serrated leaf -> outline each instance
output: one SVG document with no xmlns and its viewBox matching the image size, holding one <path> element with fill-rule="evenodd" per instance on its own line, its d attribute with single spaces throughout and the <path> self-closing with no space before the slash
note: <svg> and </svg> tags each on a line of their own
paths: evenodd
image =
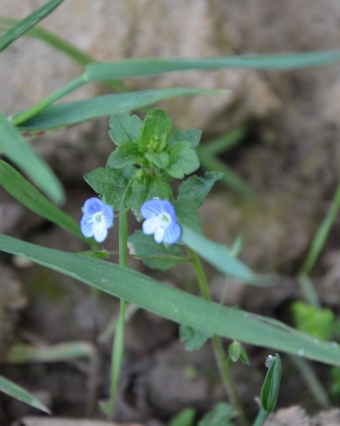
<svg viewBox="0 0 340 426">
<path fill-rule="evenodd" d="M 195 149 L 198 145 L 199 144 L 202 132 L 203 131 L 195 129 L 191 129 L 184 131 L 178 129 L 171 135 L 168 141 L 169 146 L 171 146 L 178 142 L 184 141 L 188 141 L 193 149 Z"/>
<path fill-rule="evenodd" d="M 50 415 L 50 410 L 46 407 L 32 395 L 21 387 L 10 381 L 1 376 L 0 377 L 0 390 L 8 395 L 21 401 Z"/>
<path fill-rule="evenodd" d="M 136 115 L 130 116 L 127 112 L 122 114 L 114 115 L 110 117 L 110 128 L 109 135 L 113 142 L 118 146 L 126 143 L 127 142 L 134 142 L 138 136 L 141 130 L 142 122 L 140 118 Z"/>
<path fill-rule="evenodd" d="M 166 169 L 168 166 L 170 161 L 169 156 L 167 153 L 163 152 L 157 153 L 159 152 L 154 152 L 150 151 L 152 152 L 146 152 L 144 156 L 148 161 L 161 169 Z"/>
<path fill-rule="evenodd" d="M 158 176 L 153 179 L 153 180 L 150 186 L 149 192 L 146 200 L 148 200 L 152 199 L 156 197 L 163 200 L 170 200 L 172 197 L 172 189 L 167 179 L 166 179 L 162 177 Z"/>
<path fill-rule="evenodd" d="M 159 244 L 154 241 L 154 237 L 151 235 L 146 235 L 140 230 L 136 230 L 134 234 L 129 237 L 129 245 L 131 252 L 138 255 L 148 257 L 155 257 L 155 259 L 142 259 L 145 265 L 152 269 L 167 270 L 171 268 L 177 264 L 183 261 L 180 259 L 174 259 L 177 257 L 181 257 L 181 252 L 178 246 L 174 245 L 169 245 Z"/>
<path fill-rule="evenodd" d="M 168 117 L 165 112 L 159 109 L 148 110 L 148 114 L 144 120 L 143 123 L 140 136 L 137 143 L 143 150 L 148 151 L 156 151 L 160 152 L 163 150 L 170 135 L 172 127 L 172 122 Z"/>
<path fill-rule="evenodd" d="M 133 166 L 127 166 L 121 170 L 112 168 L 107 166 L 106 168 L 99 168 L 84 176 L 84 178 L 88 184 L 92 187 L 95 192 L 100 195 L 104 202 L 112 206 L 114 210 L 118 211 L 121 207 L 121 201 L 130 180 L 135 169 Z"/>
<path fill-rule="evenodd" d="M 198 424 L 198 426 L 235 426 L 230 420 L 233 416 L 233 406 L 223 402 L 217 404 L 216 404 L 214 408 L 208 413 L 204 417 Z"/>
<path fill-rule="evenodd" d="M 206 343 L 208 339 L 212 337 L 212 334 L 208 333 L 204 331 L 192 328 L 192 327 L 181 324 L 179 329 L 180 341 L 185 344 L 185 349 L 190 352 L 193 351 L 198 350 Z"/>
<path fill-rule="evenodd" d="M 191 204 L 193 210 L 197 210 L 201 206 L 203 205 L 206 196 L 207 196 L 215 182 L 223 177 L 223 173 L 212 171 L 205 173 L 204 177 L 192 176 L 183 181 L 180 186 L 178 190 L 178 194 L 177 201 L 185 202 Z"/>
<path fill-rule="evenodd" d="M 141 164 L 145 161 L 139 154 L 138 146 L 131 142 L 127 142 L 118 146 L 111 154 L 108 159 L 107 164 L 108 166 L 119 169 L 128 166 L 128 165 Z"/>
<path fill-rule="evenodd" d="M 204 235 L 202 227 L 201 219 L 197 211 L 193 210 L 189 204 L 185 202 L 174 201 L 173 203 L 176 213 L 177 221 L 182 225 L 186 226 L 197 234 Z"/>
<path fill-rule="evenodd" d="M 151 199 L 155 197 L 162 199 L 171 199 L 172 195 L 172 191 L 171 187 L 166 179 L 162 177 L 153 177 L 149 175 L 144 175 L 142 178 L 132 182 L 131 193 L 126 200 L 126 204 L 131 206 L 131 209 L 135 216 L 138 221 L 140 221 L 143 219 L 140 213 L 140 209 L 144 202 Z"/>
<path fill-rule="evenodd" d="M 196 210 L 204 203 L 205 198 L 210 191 L 215 182 L 223 176 L 221 173 L 212 171 L 213 172 L 206 172 L 204 177 L 192 176 L 182 182 L 178 190 L 178 196 L 174 204 L 177 216 L 179 221 L 196 232 L 203 234 L 200 217 Z"/>
<path fill-rule="evenodd" d="M 190 143 L 185 141 L 175 143 L 170 149 L 169 154 L 170 163 L 166 170 L 170 175 L 174 177 L 179 179 L 183 179 L 185 174 L 189 174 L 197 170 L 200 164 L 198 157 L 195 151 L 191 148 Z"/>
<path fill-rule="evenodd" d="M 142 179 L 137 180 L 133 180 L 131 187 L 130 195 L 126 198 L 126 206 L 130 206 L 131 209 L 137 220 L 140 221 L 143 219 L 140 213 L 140 209 L 142 205 L 147 199 L 152 181 L 152 177 L 149 175 L 144 175 Z"/>
</svg>

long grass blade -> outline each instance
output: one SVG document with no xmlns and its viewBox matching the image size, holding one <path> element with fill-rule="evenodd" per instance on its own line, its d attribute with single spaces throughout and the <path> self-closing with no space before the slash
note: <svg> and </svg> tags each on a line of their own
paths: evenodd
<svg viewBox="0 0 340 426">
<path fill-rule="evenodd" d="M 0 377 L 0 390 L 8 395 L 21 401 L 50 415 L 50 412 L 47 407 L 46 407 L 32 395 L 28 392 L 22 388 L 11 381 L 8 380 L 1 376 Z"/>
<path fill-rule="evenodd" d="M 72 234 L 86 242 L 91 242 L 91 240 L 85 238 L 81 233 L 79 223 L 65 213 L 46 198 L 31 184 L 18 172 L 14 168 L 4 161 L 0 159 L 0 185 L 9 193 L 22 204 L 29 208 L 32 211 L 50 221 L 58 225 Z"/>
<path fill-rule="evenodd" d="M 64 0 L 52 0 L 47 3 L 36 10 L 28 16 L 18 22 L 12 27 L 5 32 L 0 38 L 0 52 L 6 48 L 12 43 L 36 25 L 43 19 L 56 9 Z"/>
<path fill-rule="evenodd" d="M 40 129 L 44 130 L 67 126 L 108 115 L 117 114 L 155 103 L 167 98 L 169 98 L 186 95 L 215 94 L 224 94 L 229 92 L 223 91 L 184 88 L 171 88 L 169 89 L 158 89 L 124 93 L 106 95 L 90 99 L 80 101 L 50 105 L 32 118 L 24 122 L 24 127 L 19 129 L 24 132 L 37 131 Z"/>
<path fill-rule="evenodd" d="M 0 148 L 8 158 L 22 170 L 46 195 L 56 203 L 59 204 L 63 202 L 65 198 L 64 190 L 61 184 L 50 168 L 32 149 L 21 137 L 14 127 L 6 119 L 0 112 Z"/>
<path fill-rule="evenodd" d="M 282 323 L 245 312 L 239 309 L 224 307 L 219 304 L 207 301 L 157 281 L 130 269 L 111 263 L 70 253 L 45 248 L 22 241 L 0 234 L 0 250 L 27 258 L 34 262 L 65 274 L 110 294 L 136 304 L 147 310 L 176 322 L 213 334 L 285 352 L 302 356 L 329 364 L 340 365 L 340 345 L 319 340 L 289 327 Z"/>
</svg>

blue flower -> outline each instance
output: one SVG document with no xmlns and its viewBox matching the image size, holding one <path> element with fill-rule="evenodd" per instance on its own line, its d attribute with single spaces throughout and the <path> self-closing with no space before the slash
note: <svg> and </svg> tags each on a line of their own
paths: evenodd
<svg viewBox="0 0 340 426">
<path fill-rule="evenodd" d="M 173 244 L 177 242 L 181 235 L 181 226 L 177 223 L 175 211 L 173 205 L 167 200 L 154 199 L 145 202 L 141 208 L 141 215 L 146 219 L 142 225 L 144 234 L 151 235 L 149 234 L 154 234 L 154 238 L 157 243 L 163 242 L 167 244 Z"/>
<path fill-rule="evenodd" d="M 81 229 L 82 234 L 87 238 L 94 237 L 96 241 L 100 243 L 104 241 L 107 236 L 108 230 L 113 224 L 114 217 L 114 213 L 111 207 L 103 202 L 99 199 L 94 197 L 87 200 L 86 201 L 82 209 L 83 213 L 83 216 L 80 223 Z"/>
</svg>

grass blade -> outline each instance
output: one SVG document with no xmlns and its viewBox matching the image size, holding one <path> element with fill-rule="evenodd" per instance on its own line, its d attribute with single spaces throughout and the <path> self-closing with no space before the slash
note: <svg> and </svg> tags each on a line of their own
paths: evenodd
<svg viewBox="0 0 340 426">
<path fill-rule="evenodd" d="M 289 327 L 282 323 L 242 311 L 238 309 L 225 307 L 213 302 L 209 302 L 157 281 L 127 268 L 111 263 L 70 253 L 49 249 L 21 241 L 0 233 L 0 250 L 27 258 L 34 262 L 65 274 L 98 289 L 142 307 L 147 310 L 176 322 L 213 334 L 285 352 L 302 356 L 329 364 L 340 365 L 340 345 L 319 340 Z"/>
<path fill-rule="evenodd" d="M 8 395 L 21 401 L 50 415 L 50 411 L 40 402 L 32 395 L 21 387 L 10 381 L 1 376 L 0 377 L 0 390 Z"/>
<path fill-rule="evenodd" d="M 217 269 L 224 274 L 230 275 L 248 283 L 261 286 L 267 286 L 273 283 L 266 277 L 261 277 L 253 272 L 239 260 L 233 256 L 225 246 L 218 244 L 195 232 L 189 228 L 182 225 L 183 230 L 182 241 L 189 247 Z"/>
<path fill-rule="evenodd" d="M 25 121 L 22 131 L 36 131 L 40 129 L 48 129 L 71 125 L 96 118 L 124 112 L 155 103 L 164 99 L 174 97 L 186 95 L 213 94 L 229 93 L 224 91 L 184 88 L 170 88 L 168 89 L 160 89 L 123 93 L 106 95 L 90 99 L 80 101 L 58 104 L 49 106 L 29 120 Z"/>
<path fill-rule="evenodd" d="M 86 75 L 90 81 L 104 81 L 113 78 L 119 78 L 137 76 L 141 76 L 196 69 L 242 68 L 246 68 L 268 70 L 286 70 L 307 68 L 329 64 L 340 61 L 340 50 L 295 53 L 233 56 L 221 57 L 199 58 L 164 58 L 131 59 L 114 62 L 100 63 L 91 63 L 86 66 Z"/>
<path fill-rule="evenodd" d="M 39 39 L 54 48 L 62 52 L 68 56 L 73 60 L 79 64 L 84 66 L 92 62 L 96 62 L 96 59 L 79 49 L 75 46 L 56 35 L 45 29 L 40 27 L 34 27 L 24 34 L 26 36 L 32 37 L 38 39 Z M 17 24 L 19 20 L 9 17 L 0 16 L 0 32 L 5 31 L 10 27 Z M 121 92 L 129 91 L 126 87 L 121 81 L 115 80 L 108 81 L 104 83 L 112 89 Z"/>
<path fill-rule="evenodd" d="M 0 38 L 0 52 L 6 48 L 17 39 L 28 31 L 43 19 L 47 16 L 63 2 L 63 0 L 52 0 L 37 9 L 31 14 L 18 22 L 12 27 L 5 32 Z"/>
<path fill-rule="evenodd" d="M 0 185 L 16 199 L 22 204 L 29 208 L 30 210 L 61 227 L 82 240 L 89 243 L 91 240 L 85 238 L 81 233 L 79 223 L 62 211 L 47 199 L 31 184 L 18 172 L 6 162 L 0 159 Z"/>
<path fill-rule="evenodd" d="M 8 158 L 22 170 L 40 189 L 56 203 L 61 204 L 65 198 L 65 194 L 60 182 L 49 167 L 32 149 L 21 137 L 14 127 L 10 124 L 4 116 L 0 112 L 0 148 Z"/>
</svg>

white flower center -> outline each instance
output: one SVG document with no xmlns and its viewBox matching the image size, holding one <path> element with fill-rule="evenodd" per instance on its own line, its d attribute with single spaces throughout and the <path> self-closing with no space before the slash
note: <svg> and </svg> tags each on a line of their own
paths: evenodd
<svg viewBox="0 0 340 426">
<path fill-rule="evenodd" d="M 164 228 L 170 225 L 171 221 L 171 217 L 168 213 L 164 212 L 163 212 L 157 217 L 159 218 L 159 222 L 160 226 Z"/>
<path fill-rule="evenodd" d="M 103 217 L 101 212 L 94 214 L 93 217 L 95 223 L 97 223 L 97 224 L 102 222 L 103 221 Z"/>
</svg>

